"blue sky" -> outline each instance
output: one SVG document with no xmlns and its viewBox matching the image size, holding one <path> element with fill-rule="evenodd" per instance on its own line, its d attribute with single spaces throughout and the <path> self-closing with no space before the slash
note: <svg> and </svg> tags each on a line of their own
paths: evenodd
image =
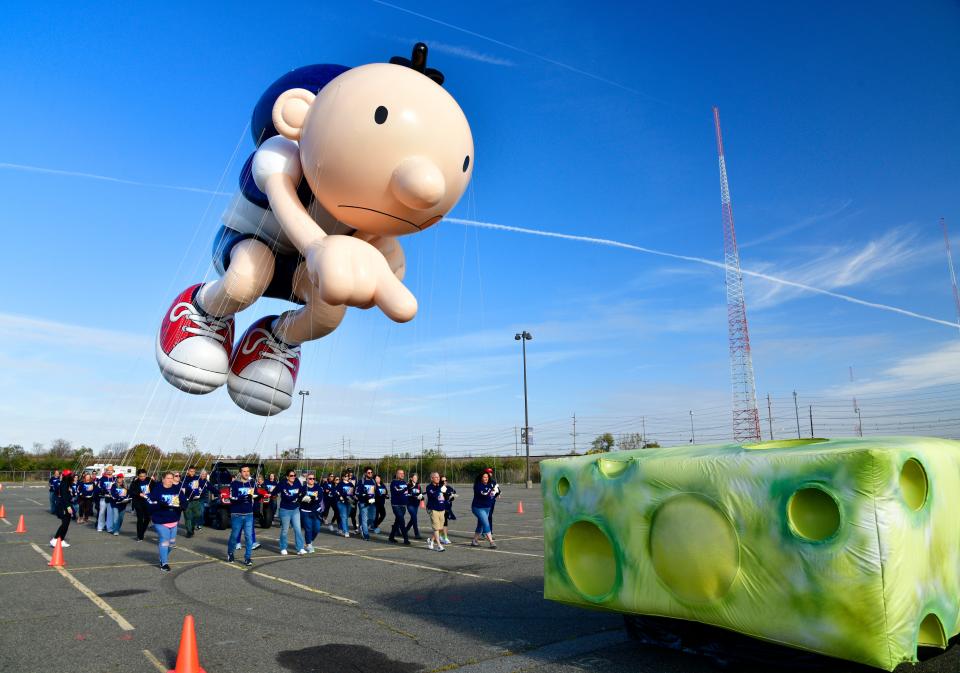
<svg viewBox="0 0 960 673">
<path fill-rule="evenodd" d="M 132 9 L 37 3 L 8 9 L 0 48 L 6 105 L 0 106 L 0 193 L 6 245 L 0 248 L 0 443 L 46 443 L 59 436 L 97 448 L 108 442 L 142 440 L 177 448 L 183 435 L 196 434 L 205 449 L 267 450 L 296 444 L 298 415 L 294 409 L 266 422 L 237 410 L 223 390 L 205 397 L 185 396 L 159 381 L 151 345 L 163 311 L 181 288 L 212 276 L 208 249 L 222 209 L 235 186 L 240 165 L 253 147 L 244 127 L 261 90 L 284 71 L 308 63 L 362 64 L 408 53 L 413 41 L 424 40 L 471 123 L 476 149 L 474 180 L 452 218 L 624 242 L 670 253 L 722 261 L 722 236 L 711 104 L 720 107 L 743 268 L 948 321 L 956 321 L 938 219 L 946 216 L 960 249 L 960 125 L 960 7 L 955 3 L 690 3 L 558 4 L 397 2 L 305 4 L 294 25 L 268 15 L 263 4 L 190 6 L 187 2 Z M 304 426 L 304 447 L 321 456 L 349 436 L 354 453 L 419 448 L 421 434 L 455 452 L 513 451 L 513 425 L 523 425 L 517 330 L 529 329 L 531 425 L 553 434 L 542 446 L 562 448 L 572 413 L 584 419 L 579 432 L 634 430 L 640 415 L 674 420 L 697 408 L 723 433 L 729 385 L 722 271 L 703 264 L 581 242 L 446 222 L 405 241 L 408 281 L 422 308 L 413 323 L 396 326 L 377 312 L 352 310 L 339 331 L 304 348 L 299 386 L 311 390 Z M 758 391 L 784 398 L 795 388 L 810 400 L 960 385 L 960 337 L 949 326 L 808 292 L 753 276 L 745 281 Z M 239 327 L 285 307 L 268 300 L 238 316 Z M 25 166 L 104 176 L 138 184 L 40 172 Z M 856 391 L 848 385 L 848 366 L 856 368 Z"/>
</svg>

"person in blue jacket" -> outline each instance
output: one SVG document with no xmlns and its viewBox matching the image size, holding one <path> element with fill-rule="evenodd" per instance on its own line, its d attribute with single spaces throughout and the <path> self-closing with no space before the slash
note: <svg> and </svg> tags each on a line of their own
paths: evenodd
<svg viewBox="0 0 960 673">
<path fill-rule="evenodd" d="M 448 521 L 458 519 L 452 510 L 453 501 L 457 497 L 457 493 L 453 486 L 449 484 L 447 478 L 442 475 L 440 481 L 441 491 L 444 495 L 445 502 L 444 521 L 444 525 L 440 536 L 442 543 L 450 545 L 451 541 L 448 536 Z"/>
<path fill-rule="evenodd" d="M 147 476 L 147 470 L 140 468 L 136 478 L 130 486 L 130 494 L 132 498 L 132 505 L 137 518 L 136 529 L 136 541 L 143 541 L 145 534 L 150 522 L 149 494 L 151 486 L 155 483 L 154 480 Z"/>
<path fill-rule="evenodd" d="M 301 526 L 300 503 L 304 490 L 304 485 L 299 481 L 295 470 L 291 469 L 287 472 L 285 481 L 281 482 L 273 492 L 279 496 L 279 504 L 278 509 L 280 520 L 279 547 L 281 555 L 287 555 L 288 534 L 289 528 L 293 526 L 297 554 L 301 555 L 306 554 L 303 531 Z"/>
<path fill-rule="evenodd" d="M 195 467 L 189 467 L 181 483 L 181 494 L 184 505 L 184 520 L 187 538 L 193 537 L 195 528 L 202 524 L 202 500 L 206 498 L 208 487 L 207 481 L 196 475 Z"/>
<path fill-rule="evenodd" d="M 119 473 L 112 489 L 110 493 L 109 502 L 112 509 L 113 527 L 110 532 L 115 536 L 119 536 L 125 512 L 128 504 L 131 500 L 131 495 L 125 483 L 125 478 L 123 473 Z"/>
<path fill-rule="evenodd" d="M 75 475 L 74 474 L 70 484 L 72 517 L 74 521 L 79 522 L 79 484 Z"/>
<path fill-rule="evenodd" d="M 337 485 L 339 478 L 335 477 L 333 473 L 329 473 L 324 482 L 320 485 L 323 491 L 324 507 L 320 518 L 321 524 L 326 524 L 327 514 L 332 512 L 331 522 L 329 526 L 330 533 L 339 528 L 339 513 L 336 504 L 338 499 L 336 493 Z"/>
<path fill-rule="evenodd" d="M 317 483 L 315 474 L 309 472 L 306 477 L 302 496 L 300 502 L 300 513 L 306 546 L 305 547 L 306 552 L 311 553 L 315 552 L 313 541 L 319 532 L 321 524 L 321 514 L 324 504 L 322 487 Z"/>
<path fill-rule="evenodd" d="M 501 491 L 499 486 L 494 477 L 494 469 L 489 467 L 484 470 L 490 476 L 490 483 L 493 487 L 497 497 L 499 497 Z M 490 507 L 489 524 L 491 533 L 493 532 L 494 522 L 494 512 L 496 503 L 496 499 Z"/>
<path fill-rule="evenodd" d="M 99 510 L 97 520 L 97 532 L 110 532 L 113 526 L 112 515 L 112 509 L 110 506 L 110 494 L 116 482 L 113 466 L 106 466 L 104 473 L 97 481 L 97 499 L 99 502 Z"/>
<path fill-rule="evenodd" d="M 422 539 L 419 531 L 418 522 L 418 512 L 421 504 L 425 498 L 419 481 L 419 477 L 417 473 L 412 473 L 408 484 L 407 495 L 407 511 L 410 517 L 410 521 L 406 524 L 406 530 L 408 533 L 412 526 L 414 533 L 414 538 L 418 540 Z"/>
<path fill-rule="evenodd" d="M 357 489 L 358 505 L 358 509 L 362 539 L 366 541 L 370 541 L 370 531 L 376 516 L 376 494 L 377 486 L 372 467 L 366 467 L 364 471 L 363 477 Z"/>
<path fill-rule="evenodd" d="M 350 535 L 348 528 L 349 520 L 349 515 L 352 504 L 356 499 L 355 488 L 354 484 L 348 477 L 349 472 L 345 471 L 342 476 L 336 490 L 337 500 L 337 507 L 339 515 L 341 534 L 348 539 Z"/>
<path fill-rule="evenodd" d="M 78 486 L 79 512 L 78 523 L 82 524 L 88 522 L 93 513 L 93 504 L 96 494 L 96 485 L 90 473 L 85 473 L 81 482 Z"/>
<path fill-rule="evenodd" d="M 424 490 L 426 498 L 426 508 L 429 512 L 432 531 L 432 534 L 428 541 L 428 546 L 430 550 L 444 551 L 441 535 L 445 525 L 445 513 L 447 505 L 446 492 L 446 487 L 441 485 L 439 472 L 432 472 L 430 478 L 430 482 Z"/>
<path fill-rule="evenodd" d="M 490 514 L 499 492 L 489 473 L 485 471 L 476 478 L 473 487 L 474 494 L 471 509 L 477 520 L 477 524 L 471 546 L 479 546 L 479 539 L 486 538 L 489 542 L 490 548 L 494 549 L 498 546 L 494 542 L 489 521 Z"/>
<path fill-rule="evenodd" d="M 158 537 L 158 542 L 160 569 L 165 572 L 170 572 L 170 567 L 168 563 L 170 547 L 175 544 L 177 528 L 181 513 L 180 492 L 180 486 L 174 483 L 174 473 L 168 470 L 164 472 L 161 481 L 152 483 L 149 490 L 148 501 L 152 522 Z"/>
<path fill-rule="evenodd" d="M 249 466 L 243 466 L 238 476 L 230 484 L 230 501 L 231 531 L 228 544 L 228 561 L 234 562 L 234 552 L 239 543 L 241 531 L 245 539 L 245 551 L 243 565 L 252 566 L 251 556 L 254 542 L 253 537 L 253 504 L 257 497 L 254 480 L 250 475 L 250 470 Z"/>
<path fill-rule="evenodd" d="M 395 517 L 388 540 L 392 543 L 398 544 L 396 537 L 399 533 L 403 538 L 403 542 L 406 546 L 411 544 L 408 537 L 405 518 L 407 511 L 407 499 L 408 485 L 405 479 L 405 471 L 402 469 L 398 469 L 395 474 L 395 478 L 390 483 L 390 496 L 392 510 Z"/>
<path fill-rule="evenodd" d="M 49 513 L 57 515 L 57 502 L 59 495 L 61 479 L 61 470 L 55 470 L 48 480 L 49 488 L 48 487 L 49 504 Z"/>
</svg>

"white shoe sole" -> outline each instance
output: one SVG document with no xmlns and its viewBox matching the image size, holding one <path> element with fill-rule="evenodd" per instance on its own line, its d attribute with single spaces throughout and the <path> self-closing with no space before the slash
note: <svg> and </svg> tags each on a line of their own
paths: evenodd
<svg viewBox="0 0 960 673">
<path fill-rule="evenodd" d="M 227 372 L 210 371 L 202 368 L 175 360 L 169 356 L 163 351 L 160 341 L 160 335 L 158 331 L 155 347 L 156 360 L 163 376 L 171 385 L 185 392 L 193 394 L 207 394 L 227 383 Z"/>
<path fill-rule="evenodd" d="M 227 378 L 229 395 L 239 407 L 253 414 L 264 416 L 271 416 L 279 413 L 290 407 L 292 400 L 291 395 L 265 384 L 238 376 L 231 371 Z"/>
</svg>

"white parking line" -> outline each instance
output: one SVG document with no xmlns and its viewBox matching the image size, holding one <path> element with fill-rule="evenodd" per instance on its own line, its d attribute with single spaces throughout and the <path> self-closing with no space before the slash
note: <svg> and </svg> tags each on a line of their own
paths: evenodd
<svg viewBox="0 0 960 673">
<path fill-rule="evenodd" d="M 149 662 L 161 673 L 167 673 L 167 669 L 150 651 L 145 649 L 142 652 Z"/>
<path fill-rule="evenodd" d="M 121 615 L 101 598 L 62 567 L 59 567 L 55 569 L 63 576 L 78 590 L 95 604 L 120 626 L 120 628 L 126 631 L 134 630 L 135 627 L 131 624 Z M 37 545 L 31 542 L 30 546 L 49 562 L 52 557 L 46 553 Z"/>
<path fill-rule="evenodd" d="M 31 498 L 24 498 L 27 500 L 34 503 L 39 506 L 44 507 L 48 507 L 49 503 L 45 504 L 37 501 Z"/>
<path fill-rule="evenodd" d="M 316 547 L 337 555 L 343 555 L 391 564 L 442 573 L 463 576 L 478 579 L 482 579 L 507 583 L 512 583 L 511 580 L 506 579 L 447 569 L 438 567 L 388 559 L 329 548 L 321 547 Z"/>
<path fill-rule="evenodd" d="M 277 577 L 255 570 L 248 571 L 257 576 L 272 580 L 295 587 L 299 589 L 320 595 L 336 601 L 358 606 L 358 602 L 348 598 L 340 596 L 306 585 L 283 578 Z M 246 571 L 244 567 L 201 553 L 185 547 L 178 547 L 178 549 L 191 553 L 222 564 L 240 571 Z"/>
</svg>

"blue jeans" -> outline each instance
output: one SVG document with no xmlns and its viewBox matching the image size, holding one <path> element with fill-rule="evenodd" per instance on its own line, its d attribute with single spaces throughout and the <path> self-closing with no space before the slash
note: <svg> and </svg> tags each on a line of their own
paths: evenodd
<svg viewBox="0 0 960 673">
<path fill-rule="evenodd" d="M 113 522 L 113 526 L 110 532 L 118 533 L 123 523 L 124 515 L 126 510 L 117 508 L 111 507 L 112 511 Z"/>
<path fill-rule="evenodd" d="M 350 507 L 348 503 L 338 501 L 336 504 L 339 516 L 340 529 L 343 534 L 348 534 L 349 515 Z"/>
<path fill-rule="evenodd" d="M 245 560 L 249 560 L 252 554 L 253 536 L 253 513 L 245 514 L 231 514 L 231 531 L 228 544 L 228 557 L 233 558 L 236 545 L 239 543 L 241 532 L 243 532 L 245 540 L 245 552 L 244 556 Z"/>
<path fill-rule="evenodd" d="M 476 534 L 485 536 L 492 533 L 489 517 L 491 512 L 491 508 L 475 507 L 470 508 L 477 519 L 477 525 L 475 531 Z"/>
<path fill-rule="evenodd" d="M 376 504 L 369 504 L 361 503 L 358 504 L 359 512 L 359 520 L 361 532 L 364 539 L 369 539 L 370 535 L 369 530 L 370 525 L 376 516 Z"/>
<path fill-rule="evenodd" d="M 417 520 L 418 514 L 419 504 L 412 505 L 408 504 L 407 507 L 407 511 L 410 517 L 410 521 L 406 524 L 406 529 L 409 533 L 410 528 L 413 528 L 415 537 L 419 538 L 420 534 Z"/>
<path fill-rule="evenodd" d="M 168 527 L 164 525 L 155 523 L 154 528 L 158 538 L 159 555 L 161 565 L 167 564 L 169 555 L 170 546 L 175 545 L 177 531 L 177 527 Z"/>
<path fill-rule="evenodd" d="M 286 509 L 280 508 L 279 513 L 281 525 L 279 536 L 279 544 L 280 550 L 287 550 L 287 543 L 288 529 L 292 523 L 295 535 L 295 542 L 297 551 L 304 549 L 304 538 L 301 526 L 300 513 L 300 509 Z"/>
<path fill-rule="evenodd" d="M 98 514 L 97 527 L 97 531 L 104 530 L 112 531 L 113 525 L 113 508 L 110 503 L 110 501 L 105 498 L 99 498 L 100 506 Z"/>
<path fill-rule="evenodd" d="M 394 514 L 395 520 L 392 526 L 389 539 L 394 540 L 399 533 L 406 542 L 408 539 L 405 517 L 406 517 L 407 509 L 406 505 L 392 505 L 392 510 Z"/>
<path fill-rule="evenodd" d="M 311 544 L 318 534 L 320 529 L 321 523 L 319 513 L 314 511 L 305 511 L 301 510 L 301 523 L 306 544 Z"/>
<path fill-rule="evenodd" d="M 49 511 L 52 515 L 57 513 L 56 500 L 56 493 L 53 491 L 49 491 L 48 496 L 49 494 Z"/>
</svg>

